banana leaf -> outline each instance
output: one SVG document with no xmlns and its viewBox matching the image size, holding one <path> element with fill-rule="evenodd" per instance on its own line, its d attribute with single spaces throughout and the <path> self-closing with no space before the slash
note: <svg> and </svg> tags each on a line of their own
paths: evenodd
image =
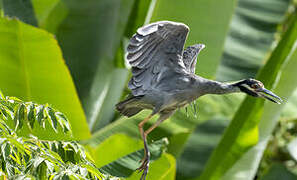
<svg viewBox="0 0 297 180">
<path fill-rule="evenodd" d="M 217 147 L 212 154 L 203 172 L 200 177 L 200 179 L 215 179 L 222 178 L 228 170 L 232 171 L 232 169 L 230 170 L 239 159 L 259 141 L 259 134 L 258 127 L 261 117 L 265 117 L 263 113 L 264 107 L 264 100 L 255 98 L 247 97 L 235 115 L 231 123 L 224 133 L 222 139 Z M 296 48 L 295 44 L 297 37 L 297 16 L 294 16 L 293 22 L 278 44 L 277 48 L 272 53 L 267 63 L 260 71 L 257 77 L 260 80 L 266 85 L 266 88 L 271 89 L 277 78 L 277 76 L 282 77 L 280 74 L 281 68 L 286 62 L 286 60 L 292 56 Z M 276 104 L 268 104 L 273 108 L 279 109 Z M 264 118 L 268 120 L 272 118 Z M 230 173 L 234 175 L 234 172 Z"/>
<path fill-rule="evenodd" d="M 0 62 L 2 70 L 0 72 L 0 88 L 5 95 L 17 97 L 25 101 L 33 101 L 40 104 L 44 104 L 49 103 L 55 108 L 65 113 L 70 121 L 75 139 L 87 139 L 90 135 L 85 117 L 69 72 L 64 62 L 61 51 L 56 41 L 51 34 L 43 30 L 39 29 L 15 19 L 9 19 L 0 17 L 0 47 Z M 61 134 L 57 134 L 51 131 L 44 131 L 32 133 L 36 136 L 42 139 L 57 139 L 66 138 Z M 31 132 L 27 132 L 23 135 L 27 135 Z"/>
</svg>

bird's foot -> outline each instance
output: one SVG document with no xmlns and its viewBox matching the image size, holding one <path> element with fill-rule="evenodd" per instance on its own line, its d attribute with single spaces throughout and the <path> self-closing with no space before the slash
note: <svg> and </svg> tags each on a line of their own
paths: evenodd
<svg viewBox="0 0 297 180">
<path fill-rule="evenodd" d="M 141 161 L 142 163 L 140 167 L 135 170 L 139 170 L 137 171 L 140 172 L 142 171 L 142 175 L 140 179 L 141 180 L 145 180 L 148 172 L 149 167 L 150 157 L 149 152 Z"/>
</svg>

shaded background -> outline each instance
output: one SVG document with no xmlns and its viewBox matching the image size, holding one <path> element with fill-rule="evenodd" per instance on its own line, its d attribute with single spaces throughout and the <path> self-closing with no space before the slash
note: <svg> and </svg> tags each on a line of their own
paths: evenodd
<svg viewBox="0 0 297 180">
<path fill-rule="evenodd" d="M 14 33 L 12 38 L 0 29 L 0 39 L 8 38 L 0 43 L 0 47 L 7 47 L 0 50 L 0 66 L 9 70 L 0 73 L 0 88 L 5 94 L 40 103 L 49 103 L 61 110 L 68 116 L 72 125 L 75 138 L 80 140 L 88 148 L 97 166 L 107 173 L 136 180 L 139 176 L 132 171 L 138 166 L 135 157 L 141 157 L 141 153 L 134 153 L 142 147 L 136 124 L 149 112 L 144 112 L 131 119 L 120 117 L 113 106 L 128 94 L 127 82 L 131 74 L 125 63 L 125 47 L 129 39 L 139 27 L 150 22 L 165 20 L 182 22 L 191 27 L 186 46 L 198 43 L 205 43 L 206 47 L 198 58 L 196 73 L 204 77 L 224 81 L 233 81 L 245 78 L 261 77 L 268 82 L 267 86 L 285 99 L 285 105 L 279 106 L 261 102 L 252 102 L 248 99 L 241 107 L 242 111 L 237 111 L 246 96 L 239 94 L 203 97 L 195 102 L 198 110 L 197 117 L 192 106 L 187 112 L 182 109 L 150 134 L 150 140 L 156 151 L 148 179 L 233 179 L 263 179 L 268 180 L 278 177 L 285 179 L 296 179 L 297 169 L 296 163 L 297 151 L 296 133 L 297 107 L 296 75 L 297 59 L 295 30 L 287 31 L 296 21 L 296 2 L 286 0 L 124 0 L 0 0 L 3 23 L 0 26 L 6 27 L 10 26 L 8 17 L 18 18 L 18 24 L 26 23 L 35 27 L 17 25 L 9 30 Z M 233 135 L 235 140 L 222 138 L 225 129 L 232 119 L 244 122 L 241 127 L 232 126 L 226 131 Z M 37 34 L 46 34 L 47 46 L 41 46 Z M 169 138 L 169 145 L 164 146 L 153 144 L 164 137 Z M 35 132 L 38 137 L 47 139 L 52 137 L 44 132 Z M 221 158 L 217 158 L 220 152 L 227 152 Z M 55 135 L 53 139 L 61 139 L 63 135 Z M 36 44 L 30 48 L 30 43 L 33 39 Z M 265 64 L 267 68 L 262 68 L 262 77 L 259 71 Z M 270 66 L 273 62 L 280 65 Z M 230 146 L 222 147 L 225 142 Z M 282 39 L 287 40 L 278 45 Z M 229 160 L 229 149 L 232 156 Z M 9 41 L 12 48 L 8 48 Z M 212 152 L 217 147 L 217 152 Z"/>
</svg>

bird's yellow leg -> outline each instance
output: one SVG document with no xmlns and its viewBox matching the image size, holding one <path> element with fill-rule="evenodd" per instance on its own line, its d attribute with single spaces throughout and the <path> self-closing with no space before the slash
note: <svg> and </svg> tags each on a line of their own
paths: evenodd
<svg viewBox="0 0 297 180">
<path fill-rule="evenodd" d="M 139 131 L 143 140 L 144 140 L 144 135 L 143 126 L 146 122 L 150 120 L 150 119 L 153 115 L 152 114 L 147 117 L 142 121 L 138 124 Z"/>
<path fill-rule="evenodd" d="M 138 124 L 139 131 L 141 135 L 144 145 L 144 156 L 142 160 L 142 162 L 141 166 L 136 170 L 143 171 L 143 173 L 141 177 L 141 180 L 145 180 L 146 178 L 146 176 L 148 172 L 148 168 L 149 164 L 150 154 L 148 149 L 147 140 L 146 141 L 147 134 L 146 136 L 143 129 L 143 125 L 154 115 L 152 114 L 151 114 Z"/>
<path fill-rule="evenodd" d="M 146 136 L 153 130 L 157 127 L 165 120 L 169 118 L 175 111 L 173 111 L 166 113 L 162 113 L 156 123 L 154 124 L 148 129 L 144 132 L 144 136 Z"/>
<path fill-rule="evenodd" d="M 144 153 L 146 157 L 146 154 L 149 154 L 146 140 L 146 136 L 143 129 L 143 125 L 148 121 L 150 120 L 150 118 L 154 115 L 152 114 L 151 114 L 138 124 L 139 131 L 141 135 L 142 139 L 144 143 Z"/>
<path fill-rule="evenodd" d="M 144 132 L 144 136 L 146 136 L 153 130 L 161 124 L 165 119 L 160 120 L 162 121 L 159 120 L 148 129 Z"/>
<path fill-rule="evenodd" d="M 148 148 L 146 140 L 147 135 L 153 130 L 157 127 L 165 120 L 171 116 L 175 111 L 171 111 L 166 113 L 161 113 L 160 116 L 155 124 L 154 124 L 148 129 L 144 132 L 142 126 L 153 116 L 151 115 L 145 119 L 140 123 L 139 124 L 139 129 L 142 135 L 144 143 L 144 153 L 145 153 L 144 157 L 142 161 L 142 165 L 138 168 L 139 171 L 143 171 L 143 173 L 141 177 L 141 180 L 145 180 L 148 170 L 150 158 L 150 154 Z"/>
</svg>

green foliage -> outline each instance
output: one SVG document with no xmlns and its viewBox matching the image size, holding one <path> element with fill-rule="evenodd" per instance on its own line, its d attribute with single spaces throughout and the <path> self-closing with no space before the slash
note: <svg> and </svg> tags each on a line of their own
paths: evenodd
<svg viewBox="0 0 297 180">
<path fill-rule="evenodd" d="M 258 163 L 257 164 L 253 163 L 247 163 L 249 162 L 259 162 L 263 154 L 264 149 L 267 144 L 272 132 L 275 127 L 283 109 L 287 109 L 288 106 L 283 104 L 277 107 L 270 105 L 272 104 L 264 104 L 263 114 L 260 121 L 259 126 L 260 139 L 258 144 L 250 149 L 236 164 L 233 168 L 233 170 L 228 173 L 229 175 L 227 179 L 237 174 L 237 171 L 239 174 L 239 169 L 244 168 L 251 176 L 255 174 L 258 167 Z M 286 59 L 287 63 L 283 66 L 282 70 L 282 74 L 278 82 L 275 87 L 275 92 L 285 97 L 292 97 L 289 99 L 294 101 L 296 96 L 292 96 L 293 93 L 296 94 L 297 83 L 295 79 L 296 75 L 296 71 L 292 69 L 297 65 L 297 61 L 296 56 L 297 55 L 296 46 L 293 46 L 292 50 Z M 288 118 L 288 116 L 283 113 L 283 118 Z M 295 135 L 292 131 L 292 135 Z M 290 133 L 289 131 L 286 133 Z M 277 138 L 274 140 L 278 140 Z M 261 173 L 263 172 L 258 172 Z"/>
<path fill-rule="evenodd" d="M 25 124 L 32 131 L 34 127 L 35 121 L 41 128 L 45 129 L 46 123 L 50 125 L 53 130 L 58 133 L 59 126 L 63 133 L 68 133 L 72 134 L 70 125 L 68 120 L 65 115 L 49 106 L 48 104 L 42 105 L 37 104 L 32 102 L 24 102 L 14 97 L 5 97 L 1 93 L 0 102 L 0 111 L 1 113 L 0 118 L 7 121 L 8 124 L 12 124 L 10 122 L 14 121 L 14 130 L 17 131 L 23 128 Z"/>
<path fill-rule="evenodd" d="M 7 0 L 2 0 L 3 7 L 4 13 L 7 16 L 15 17 L 14 16 L 18 17 L 24 22 L 32 25 L 37 26 L 37 21 L 34 13 L 33 12 L 33 7 L 31 1 L 28 1 L 16 0 L 12 3 L 11 1 Z"/>
<path fill-rule="evenodd" d="M 126 177 L 130 176 L 137 167 L 140 166 L 140 161 L 143 156 L 143 145 L 139 137 L 137 124 L 150 112 L 146 111 L 132 118 L 126 118 L 124 117 L 99 130 L 90 140 L 84 141 L 81 143 L 88 145 L 88 149 L 91 153 L 96 163 L 96 165 L 110 174 L 115 176 Z M 182 147 L 176 147 L 174 137 L 178 137 L 180 135 L 188 134 L 187 130 L 178 126 L 171 122 L 165 122 L 162 129 L 159 129 L 153 133 L 149 138 L 149 148 L 151 152 L 153 161 L 160 157 L 165 150 L 165 146 L 168 146 L 168 152 L 179 151 Z M 153 162 L 150 167 L 150 174 L 158 173 L 162 173 L 157 176 L 162 176 L 167 173 L 165 170 L 160 172 L 154 166 L 163 166 Z M 147 127 L 157 120 L 154 118 L 144 127 Z M 110 152 L 106 152 L 106 149 L 114 149 Z M 164 138 L 160 140 L 160 135 Z M 173 164 L 169 161 L 170 166 Z M 167 126 L 167 129 L 163 128 Z M 115 149 L 112 147 L 118 147 Z M 170 143 L 168 144 L 168 139 Z"/>
<path fill-rule="evenodd" d="M 203 123 L 199 124 L 193 133 L 190 137 L 185 146 L 185 148 L 181 156 L 177 161 L 178 169 L 177 175 L 177 179 L 187 179 L 191 177 L 195 177 L 203 172 L 206 163 L 212 152 L 215 148 L 219 142 L 222 134 L 224 130 L 228 125 L 228 120 L 221 117 L 219 118 L 214 118 L 210 119 Z"/>
<path fill-rule="evenodd" d="M 163 19 L 186 23 L 190 28 L 190 32 L 186 44 L 187 46 L 193 44 L 202 43 L 206 44 L 206 47 L 200 55 L 199 53 L 199 57 L 196 69 L 197 74 L 207 78 L 215 78 L 216 69 L 219 64 L 220 57 L 223 52 L 224 41 L 226 36 L 231 19 L 233 13 L 235 8 L 236 0 L 221 0 L 215 2 L 211 0 L 208 1 L 204 0 L 195 1 L 191 0 L 160 0 L 156 2 L 156 7 L 152 17 L 152 21 L 165 20 Z"/>
<path fill-rule="evenodd" d="M 143 154 L 142 146 L 142 142 L 138 140 L 136 141 L 127 136 L 112 136 L 101 143 L 99 147 L 92 148 L 87 147 L 96 163 L 96 167 L 92 162 L 81 145 L 76 142 L 56 141 L 44 141 L 40 140 L 36 137 L 32 136 L 28 138 L 19 137 L 16 132 L 21 129 L 26 125 L 32 129 L 37 128 L 32 125 L 36 122 L 40 127 L 45 128 L 45 123 L 50 124 L 53 129 L 58 129 L 54 124 L 59 125 L 64 132 L 72 133 L 67 118 L 62 113 L 57 111 L 46 105 L 40 105 L 30 102 L 24 102 L 14 97 L 4 97 L 2 93 L 0 106 L 1 112 L 0 131 L 1 135 L 0 144 L 2 154 L 0 164 L 4 164 L 1 168 L 6 177 L 11 178 L 23 178 L 27 177 L 39 179 L 58 179 L 67 177 L 77 179 L 100 179 L 104 177 L 98 170 L 97 167 L 102 167 L 101 171 L 117 176 L 123 176 L 127 177 L 133 173 L 134 169 L 136 169 Z M 175 172 L 173 161 L 173 157 L 169 155 L 165 155 L 159 160 L 152 163 L 153 171 L 159 166 L 163 167 L 163 170 L 158 169 L 159 174 L 167 174 L 163 177 L 174 176 Z M 163 151 L 168 141 L 165 139 L 155 142 L 149 145 L 153 161 L 161 156 Z M 119 146 L 118 151 L 114 151 L 109 155 L 105 149 L 110 149 L 115 146 Z M 14 121 L 13 130 L 5 124 Z M 116 170 L 120 167 L 121 169 L 129 167 L 124 175 L 122 170 Z M 170 164 L 169 172 L 163 161 Z M 136 174 L 128 179 L 140 178 Z M 137 145 L 133 152 L 130 146 L 134 146 Z M 117 155 L 116 152 L 121 152 L 122 154 Z M 33 117 L 29 120 L 33 111 Z M 130 139 L 132 140 L 128 147 Z M 103 158 L 101 154 L 105 154 Z M 122 145 L 118 144 L 121 141 Z"/>
<path fill-rule="evenodd" d="M 283 22 L 284 15 L 288 1 L 246 1 L 242 0 L 238 2 L 235 15 L 233 18 L 225 46 L 225 50 L 223 58 L 217 74 L 217 79 L 222 80 L 237 80 L 240 78 L 253 77 L 260 64 L 265 63 L 264 59 L 272 51 L 266 47 L 271 47 L 274 39 L 276 28 L 281 29 L 281 27 L 277 27 L 277 23 Z M 198 126 L 196 133 L 191 136 L 182 157 L 179 161 L 180 165 L 178 172 L 181 177 L 180 179 L 184 179 L 197 176 L 204 165 L 210 150 L 215 148 L 217 144 L 213 142 L 208 144 L 210 138 L 215 134 L 220 137 L 225 127 L 216 125 L 212 125 L 216 129 L 208 133 L 203 131 L 206 135 L 197 137 L 202 133 Z M 228 169 L 228 174 L 223 177 L 226 179 L 233 179 L 248 178 L 252 179 L 255 174 L 259 160 L 261 156 L 258 152 L 266 147 L 264 143 L 258 143 L 262 146 L 256 146 L 249 153 L 255 157 L 253 161 L 251 156 L 243 155 L 242 159 L 237 159 L 238 162 Z M 283 109 L 281 106 L 276 106 L 268 102 L 264 105 L 270 106 L 264 109 L 271 109 L 263 114 L 261 121 L 267 123 L 260 123 L 261 129 L 268 128 L 273 129 L 272 119 L 278 120 L 276 115 Z M 281 78 L 284 82 L 276 86 L 282 87 L 283 91 L 274 90 L 275 93 L 288 98 L 291 90 L 294 89 L 293 81 L 288 81 L 289 76 L 293 78 L 297 75 L 292 74 L 295 70 L 284 69 Z M 217 102 L 217 109 L 237 107 L 237 105 L 224 104 L 222 100 Z M 252 113 L 247 111 L 253 107 L 252 105 L 247 107 L 245 113 L 241 112 L 242 116 L 240 122 Z M 270 67 L 266 69 L 266 77 L 270 76 L 274 68 Z M 198 153 L 205 158 L 188 158 Z M 221 121 L 228 121 L 229 117 L 225 115 L 218 120 Z M 290 109 L 291 113 L 296 112 L 295 107 L 292 100 L 292 105 Z M 234 132 L 241 129 L 237 126 L 229 129 Z M 266 139 L 262 134 L 260 130 L 260 139 Z M 251 140 L 253 136 L 247 136 L 246 140 Z M 221 162 L 218 158 L 213 164 Z M 296 65 L 292 64 L 287 66 L 292 68 Z M 275 60 L 285 60 L 282 58 L 275 58 Z M 228 145 L 224 143 L 224 147 L 227 149 Z M 290 55 L 290 53 L 282 53 L 285 55 Z M 207 144 L 205 152 L 202 151 Z M 294 42 L 294 37 L 289 38 Z M 218 154 L 219 158 L 225 158 Z M 208 120 L 215 122 L 212 118 Z M 287 24 L 283 27 L 288 28 Z M 221 164 L 227 165 L 225 162 Z M 234 153 L 234 156 L 239 155 Z"/>
<path fill-rule="evenodd" d="M 24 23 L 15 19 L 9 19 L 5 17 L 0 17 L 0 27 L 1 31 L 0 36 L 0 64 L 1 68 L 0 75 L 0 87 L 4 94 L 17 97 L 27 101 L 32 101 L 44 104 L 49 103 L 55 108 L 60 109 L 69 119 L 73 132 L 74 139 L 85 139 L 90 136 L 88 126 L 73 83 L 68 70 L 63 60 L 62 54 L 57 42 L 52 35 L 45 31 Z M 43 139 L 59 139 L 70 138 L 62 133 L 57 134 L 53 131 L 43 131 L 39 129 L 32 133 L 36 136 Z M 23 133 L 25 135 L 32 132 L 27 131 Z"/>
<path fill-rule="evenodd" d="M 82 104 L 84 108 L 90 130 L 93 132 L 105 126 L 112 120 L 114 113 L 113 107 L 120 98 L 125 84 L 128 73 L 126 69 L 120 69 L 116 67 L 117 61 L 123 61 L 124 58 L 116 59 L 116 54 L 122 44 L 122 40 L 129 18 L 133 6 L 136 1 L 132 0 L 121 0 L 117 1 L 105 0 L 87 0 L 83 3 L 79 0 L 67 0 L 63 2 L 68 8 L 68 13 L 64 20 L 57 29 L 56 35 L 61 47 L 62 51 L 75 83 Z M 82 46 L 82 41 L 85 44 Z"/>
<path fill-rule="evenodd" d="M 67 16 L 68 12 L 67 8 L 64 2 L 60 0 L 41 0 L 43 1 L 35 0 L 31 0 L 32 5 L 34 10 L 34 13 L 38 23 L 38 26 L 54 34 L 56 33 L 57 29 L 64 19 Z"/>
<path fill-rule="evenodd" d="M 25 177 L 33 177 L 37 179 L 59 179 L 69 177 L 73 177 L 77 179 L 102 179 L 103 175 L 97 170 L 95 166 L 86 156 L 82 146 L 75 142 L 41 141 L 36 138 L 23 138 L 19 137 L 1 121 L 1 137 L 0 139 L 1 155 L 0 159 L 2 172 L 10 179 Z"/>
<path fill-rule="evenodd" d="M 170 180 L 175 179 L 175 175 L 176 169 L 175 159 L 172 155 L 164 153 L 159 159 L 153 162 L 150 169 L 150 173 L 148 174 L 147 179 L 151 179 Z M 141 174 L 137 172 L 135 172 L 126 180 L 139 180 L 141 176 Z"/>
<path fill-rule="evenodd" d="M 263 158 L 260 164 L 260 170 L 257 174 L 258 177 L 266 176 L 272 172 L 270 169 L 273 169 L 274 164 L 283 164 L 285 169 L 288 171 L 294 172 L 296 175 L 297 169 L 296 154 L 296 150 L 293 148 L 296 147 L 296 141 L 297 123 L 296 119 L 293 119 L 281 118 L 272 134 L 272 137 L 270 138 L 266 148 L 263 154 Z"/>
<path fill-rule="evenodd" d="M 289 0 L 239 0 L 231 23 L 229 32 L 225 42 L 224 52 L 219 66 L 217 72 L 216 79 L 223 81 L 230 80 L 236 80 L 245 78 L 254 77 L 261 66 L 265 65 L 265 61 L 271 52 L 272 45 L 275 41 L 275 37 L 279 38 L 279 31 L 278 33 L 279 24 L 283 23 L 288 9 L 289 4 Z"/>
<path fill-rule="evenodd" d="M 273 164 L 269 170 L 260 180 L 276 180 L 280 179 L 291 180 L 296 180 L 296 175 L 289 171 L 283 166 L 285 165 L 279 164 Z"/>
<path fill-rule="evenodd" d="M 134 139 L 126 135 L 120 134 L 116 134 L 102 142 L 98 147 L 91 149 L 90 147 L 89 149 L 91 153 L 94 158 L 97 167 L 100 167 L 100 170 L 114 176 L 129 178 L 141 164 L 141 159 L 143 158 L 143 154 L 142 141 Z M 164 161 L 168 161 L 169 166 L 173 166 L 175 163 L 175 161 L 169 160 L 168 155 L 161 154 L 166 151 L 166 147 L 168 144 L 168 140 L 165 138 L 151 143 L 148 147 L 150 151 L 152 163 L 149 171 L 153 174 L 158 173 L 155 171 L 158 171 L 156 167 L 161 166 L 166 166 L 160 173 L 154 176 L 165 176 L 168 167 L 166 163 L 163 164 L 158 162 L 158 159 L 166 157 Z M 115 146 L 118 147 L 118 150 L 110 152 L 106 152 L 106 149 L 110 149 Z M 140 174 L 136 173 L 138 178 Z M 175 167 L 174 170 L 175 175 Z"/>
<path fill-rule="evenodd" d="M 296 94 L 289 98 L 296 87 L 296 52 L 293 45 L 296 41 L 294 25 L 289 27 L 290 22 L 295 22 L 296 17 L 292 16 L 284 25 L 280 26 L 287 12 L 295 13 L 293 5 L 288 11 L 289 0 L 223 0 L 219 1 L 207 0 L 194 1 L 162 0 L 31 0 L 0 0 L 1 15 L 0 20 L 0 87 L 6 95 L 18 97 L 31 102 L 24 102 L 15 98 L 2 96 L 0 103 L 1 135 L 0 179 L 79 179 L 110 178 L 97 171 L 128 179 L 139 179 L 141 175 L 134 171 L 140 164 L 143 151 L 137 125 L 149 112 L 145 111 L 132 118 L 118 118 L 113 105 L 128 93 L 125 88 L 129 70 L 125 66 L 125 46 L 138 27 L 151 21 L 168 20 L 184 22 L 191 28 L 187 44 L 204 43 L 208 47 L 199 56 L 197 67 L 198 74 L 212 79 L 227 80 L 235 80 L 245 77 L 253 77 L 261 66 L 265 65 L 257 77 L 263 81 L 267 88 L 288 99 L 291 108 L 285 108 L 249 98 L 240 106 L 244 95 L 212 96 L 201 97 L 198 101 L 198 118 L 195 113 L 196 105 L 192 105 L 193 112 L 180 111 L 151 133 L 148 140 L 153 159 L 147 179 L 160 179 L 173 180 L 178 172 L 177 179 L 197 178 L 202 173 L 201 179 L 237 179 L 244 173 L 246 179 L 253 179 L 256 173 L 268 139 L 283 109 L 295 117 L 296 111 Z M 293 177 L 288 165 L 262 166 L 257 174 L 263 179 L 274 177 Z M 234 114 L 233 120 L 220 141 L 225 128 Z M 76 142 L 66 140 L 80 139 L 86 150 Z M 155 117 L 146 124 L 145 129 L 155 122 Z M 274 51 L 276 40 L 281 40 Z M 50 139 L 62 141 L 45 141 Z M 255 145 L 259 139 L 261 144 Z M 59 109 L 64 115 L 54 109 Z M 290 156 L 294 156 L 290 149 Z M 45 104 L 40 105 L 32 102 Z"/>
<path fill-rule="evenodd" d="M 48 141 L 40 140 L 36 137 L 31 135 L 27 138 L 18 136 L 18 132 L 23 129 L 26 125 L 32 130 L 37 126 L 33 124 L 38 124 L 41 128 L 50 127 L 56 131 L 61 129 L 65 133 L 71 133 L 70 125 L 65 115 L 47 105 L 41 105 L 30 102 L 24 102 L 14 97 L 6 97 L 0 92 L 0 108 L 1 112 L 0 119 L 0 150 L 1 154 L 0 159 L 1 171 L 5 177 L 15 179 L 19 178 L 54 179 L 72 178 L 77 179 L 102 179 L 109 176 L 101 174 L 97 167 L 101 167 L 101 171 L 114 176 L 122 176 L 127 177 L 132 174 L 141 159 L 143 155 L 142 145 L 141 141 L 132 139 L 128 136 L 123 135 L 113 136 L 102 142 L 99 147 L 92 148 L 91 145 L 87 147 L 95 161 L 95 165 L 91 157 L 79 143 L 72 141 Z M 153 167 L 163 166 L 161 175 L 174 176 L 175 172 L 174 158 L 169 155 L 165 155 L 158 161 L 164 161 L 170 165 L 169 170 L 164 165 L 164 163 L 154 162 Z M 149 147 L 153 160 L 160 158 L 168 142 L 167 138 L 150 144 Z M 115 146 L 119 146 L 117 151 L 106 152 L 106 149 L 111 149 Z M 123 172 L 122 168 L 127 168 L 126 173 Z M 11 124 L 11 128 L 6 124 Z M 131 149 L 137 143 L 136 147 Z M 46 126 L 47 123 L 51 126 Z M 121 170 L 116 170 L 120 167 Z M 127 146 L 130 142 L 130 146 Z"/>
<path fill-rule="evenodd" d="M 58 123 L 65 133 L 66 132 L 71 133 L 71 131 L 68 120 L 62 113 L 57 111 L 46 105 L 40 105 L 30 102 L 23 102 L 17 98 L 11 97 L 4 98 L 3 94 L 1 94 L 0 107 L 1 111 L 0 124 L 0 150 L 1 154 L 0 159 L 0 164 L 1 172 L 9 179 L 21 179 L 26 177 L 40 179 L 59 179 L 63 178 L 88 179 L 102 179 L 103 176 L 92 162 L 87 156 L 83 147 L 76 142 L 54 141 L 43 141 L 33 136 L 29 138 L 19 137 L 16 132 L 26 124 L 32 129 L 34 128 L 34 123 L 38 121 L 39 126 L 45 128 L 45 123 L 49 123 L 54 130 L 58 131 Z M 14 120 L 14 130 L 7 126 L 7 123 Z"/>
<path fill-rule="evenodd" d="M 229 168 L 233 166 L 235 162 L 241 158 L 245 152 L 258 142 L 259 138 L 258 125 L 260 121 L 262 114 L 263 110 L 264 100 L 248 97 L 247 97 L 235 115 L 231 123 L 225 132 L 220 143 L 212 155 L 207 165 L 205 170 L 200 177 L 203 179 L 214 179 L 221 178 Z M 295 18 L 293 22 L 281 40 L 276 48 L 271 55 L 268 61 L 265 65 L 260 71 L 257 78 L 265 84 L 268 89 L 272 88 L 277 76 L 280 71 L 282 65 L 284 65 L 285 61 L 295 49 L 294 45 L 297 38 L 297 18 Z M 222 153 L 225 156 L 221 156 Z"/>
</svg>

